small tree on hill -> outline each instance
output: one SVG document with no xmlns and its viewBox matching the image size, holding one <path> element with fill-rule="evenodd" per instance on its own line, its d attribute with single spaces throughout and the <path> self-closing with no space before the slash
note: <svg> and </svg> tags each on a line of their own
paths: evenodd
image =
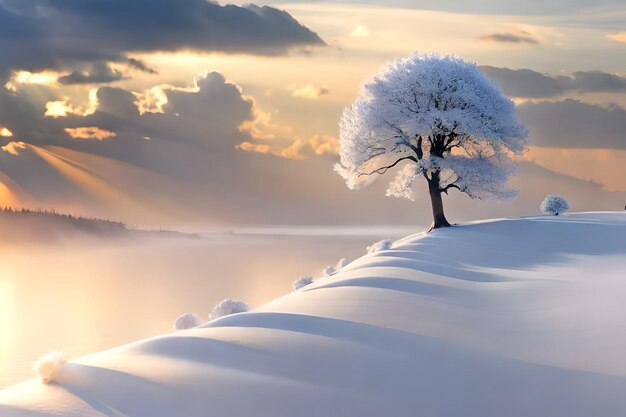
<svg viewBox="0 0 626 417">
<path fill-rule="evenodd" d="M 565 198 L 558 195 L 550 194 L 545 197 L 540 206 L 540 209 L 544 214 L 557 215 L 566 211 L 569 209 L 569 204 Z"/>
<path fill-rule="evenodd" d="M 514 105 L 475 65 L 454 57 L 414 54 L 407 58 L 395 61 L 364 85 L 360 94 L 352 105 L 345 109 L 340 124 L 340 151 L 341 163 L 335 165 L 335 170 L 344 177 L 349 188 L 356 189 L 368 184 L 378 175 L 404 163 L 387 190 L 387 196 L 403 197 L 414 200 L 413 184 L 416 177 L 423 177 L 428 185 L 433 215 L 432 229 L 450 225 L 445 217 L 441 194 L 455 188 L 473 198 L 491 198 L 508 199 L 516 196 L 516 192 L 507 186 L 508 177 L 516 171 L 516 165 L 511 158 L 511 154 L 521 154 L 526 148 L 527 130 L 517 119 Z"/>
</svg>

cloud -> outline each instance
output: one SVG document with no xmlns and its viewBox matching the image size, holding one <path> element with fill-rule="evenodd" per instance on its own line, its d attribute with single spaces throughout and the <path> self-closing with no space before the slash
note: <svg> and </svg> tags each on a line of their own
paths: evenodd
<svg viewBox="0 0 626 417">
<path fill-rule="evenodd" d="M 292 97 L 311 99 L 315 99 L 325 95 L 329 94 L 330 92 L 328 88 L 316 86 L 312 84 L 308 84 L 297 88 L 292 91 Z"/>
<path fill-rule="evenodd" d="M 66 128 L 64 129 L 72 139 L 89 139 L 102 140 L 114 137 L 116 136 L 116 133 L 108 130 L 97 128 L 99 127 L 78 127 L 74 128 Z"/>
<path fill-rule="evenodd" d="M 61 84 L 65 85 L 80 84 L 104 84 L 122 80 L 127 78 L 123 73 L 118 70 L 114 69 L 108 64 L 104 62 L 98 62 L 91 65 L 90 71 L 74 71 L 67 75 L 59 77 L 57 81 Z"/>
<path fill-rule="evenodd" d="M 590 93 L 626 91 L 626 77 L 599 71 L 578 71 L 568 76 L 553 76 L 541 73 L 528 69 L 513 69 L 488 66 L 480 66 L 481 70 L 501 87 L 506 95 L 515 97 L 534 98 L 542 98 L 555 97 L 570 92 Z"/>
<path fill-rule="evenodd" d="M 56 84 L 60 74 L 54 71 L 45 70 L 33 73 L 29 71 L 15 71 L 5 84 L 5 88 L 11 91 L 15 92 L 20 85 L 46 85 L 51 86 Z M 0 70 L 2 69 L 2 63 L 0 63 Z M 0 71 L 0 77 L 2 75 Z"/>
<path fill-rule="evenodd" d="M 64 98 L 63 100 L 51 101 L 46 103 L 46 109 L 44 115 L 47 117 L 58 118 L 62 117 L 66 117 L 70 114 L 75 113 L 79 113 L 78 109 L 71 105 L 68 98 Z"/>
<path fill-rule="evenodd" d="M 128 58 L 127 62 L 129 66 L 137 70 L 150 74 L 158 74 L 158 71 L 153 68 L 152 68 L 147 65 L 142 61 L 134 58 Z"/>
<path fill-rule="evenodd" d="M 332 136 L 326 135 L 315 135 L 309 139 L 308 144 L 312 150 L 316 155 L 333 154 L 335 155 L 339 153 L 339 142 L 338 138 Z"/>
<path fill-rule="evenodd" d="M 363 25 L 358 25 L 351 31 L 349 35 L 350 37 L 359 38 L 366 38 L 370 37 L 371 33 L 370 29 L 367 26 Z"/>
<path fill-rule="evenodd" d="M 574 14 L 578 12 L 589 12 L 591 7 L 589 0 L 553 0 L 549 1 L 541 0 L 513 1 L 491 0 L 471 1 L 445 0 L 434 1 L 430 0 L 319 0 L 315 3 L 363 4 L 406 9 L 406 8 L 428 10 L 434 10 L 461 13 L 495 15 L 510 15 L 533 16 Z M 595 0 L 592 5 L 601 10 L 611 10 L 611 8 L 622 8 L 624 0 Z M 282 0 L 280 4 L 313 3 L 311 0 Z M 266 4 L 276 1 L 264 0 L 259 0 L 255 3 Z"/>
<path fill-rule="evenodd" d="M 9 70 L 21 69 L 35 72 L 45 68 L 58 68 L 69 62 L 89 62 L 118 61 L 127 62 L 139 69 L 139 63 L 126 57 L 129 52 L 174 51 L 184 50 L 263 54 L 282 54 L 292 48 L 325 45 L 318 35 L 300 24 L 286 12 L 270 7 L 222 5 L 204 0 L 132 0 L 85 1 L 63 0 L 5 0 L 0 3 L 0 48 L 3 52 L 0 74 Z"/>
<path fill-rule="evenodd" d="M 253 122 L 262 112 L 254 101 L 241 88 L 218 73 L 208 73 L 186 87 L 162 88 L 163 100 L 160 113 L 140 112 L 137 103 L 137 92 L 110 86 L 94 88 L 90 102 L 95 108 L 87 115 L 85 110 L 56 118 L 44 116 L 45 102 L 58 100 L 56 87 L 32 85 L 15 93 L 0 90 L 0 123 L 13 133 L 12 141 L 23 144 L 10 146 L 18 155 L 0 151 L 0 180 L 15 199 L 14 204 L 50 208 L 84 215 L 120 219 L 136 225 L 175 227 L 180 225 L 206 227 L 228 224 L 409 224 L 426 227 L 429 222 L 429 203 L 425 190 L 418 190 L 416 202 L 412 203 L 384 197 L 387 182 L 381 181 L 358 193 L 349 191 L 339 176 L 331 170 L 338 139 L 332 136 L 314 135 L 307 138 L 262 135 L 256 138 L 250 129 L 241 129 L 242 125 Z M 534 164 L 525 164 L 516 182 L 521 191 L 520 198 L 514 205 L 482 203 L 451 193 L 445 204 L 451 218 L 457 221 L 535 213 L 539 202 L 548 192 L 564 189 L 576 210 L 609 209 L 625 198 L 623 193 L 608 193 L 599 185 L 562 176 L 553 177 Z M 96 127 L 116 134 L 114 140 L 73 140 L 65 129 Z M 542 128 L 543 119 L 533 119 L 531 113 L 520 110 L 522 117 L 529 117 L 531 131 Z M 244 141 L 256 146 L 267 145 L 268 153 L 242 151 Z M 283 157 L 287 147 L 298 159 Z M 563 123 L 546 118 L 557 130 Z M 0 138 L 4 147 L 10 140 Z M 66 99 L 67 105 L 80 107 Z M 601 138 L 602 130 L 594 138 Z"/>
<path fill-rule="evenodd" d="M 619 32 L 606 35 L 607 38 L 614 41 L 619 42 L 626 43 L 626 31 L 622 32 Z"/>
<path fill-rule="evenodd" d="M 20 150 L 26 149 L 26 145 L 25 143 L 20 141 L 16 142 L 14 141 L 10 141 L 10 142 L 0 148 L 1 149 L 9 154 L 14 156 L 18 156 L 20 154 Z"/>
<path fill-rule="evenodd" d="M 0 137 L 8 138 L 13 136 L 13 134 L 8 128 L 1 126 L 0 127 Z"/>
<path fill-rule="evenodd" d="M 538 41 L 530 35 L 526 33 L 521 33 L 517 34 L 511 33 L 491 33 L 493 34 L 482 35 L 479 39 L 484 42 L 504 43 L 525 44 L 538 44 Z"/>
<path fill-rule="evenodd" d="M 315 135 L 307 139 L 297 139 L 293 141 L 287 146 L 281 147 L 280 144 L 251 142 L 246 141 L 237 145 L 237 149 L 249 152 L 255 152 L 263 154 L 270 154 L 281 157 L 291 159 L 304 159 L 311 156 L 337 155 L 339 148 L 339 141 L 336 137 L 328 135 Z"/>
<path fill-rule="evenodd" d="M 263 154 L 272 154 L 272 149 L 270 145 L 264 144 L 257 144 L 245 141 L 236 146 L 236 149 L 242 150 L 248 152 L 255 152 Z"/>
<path fill-rule="evenodd" d="M 529 126 L 532 145 L 544 147 L 579 148 L 593 148 L 626 149 L 626 110 L 616 105 L 604 107 L 569 99 L 564 101 L 548 102 L 524 103 L 518 107 L 519 118 Z"/>
</svg>

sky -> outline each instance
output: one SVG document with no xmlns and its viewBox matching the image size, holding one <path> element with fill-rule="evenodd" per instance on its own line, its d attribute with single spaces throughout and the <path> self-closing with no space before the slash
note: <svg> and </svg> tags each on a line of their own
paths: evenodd
<svg viewBox="0 0 626 417">
<path fill-rule="evenodd" d="M 490 1 L 297 1 L 224 4 L 200 0 L 0 0 L 0 205 L 50 209 L 123 221 L 135 226 L 207 229 L 229 225 L 310 224 L 429 224 L 430 208 L 424 189 L 413 202 L 384 197 L 387 178 L 379 178 L 365 190 L 350 191 L 331 167 L 338 159 L 338 123 L 343 109 L 356 98 L 361 84 L 391 60 L 416 52 L 453 54 L 478 64 L 516 103 L 519 117 L 529 128 L 531 147 L 521 158 L 519 172 L 512 182 L 520 191 L 517 201 L 506 203 L 473 200 L 454 192 L 444 200 L 449 221 L 538 214 L 538 205 L 547 193 L 564 194 L 574 211 L 623 210 L 626 201 L 626 4 L 618 0 Z"/>
</svg>

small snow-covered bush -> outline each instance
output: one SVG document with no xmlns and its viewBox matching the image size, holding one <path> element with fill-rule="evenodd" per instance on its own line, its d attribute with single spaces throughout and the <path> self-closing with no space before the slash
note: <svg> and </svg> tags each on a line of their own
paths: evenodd
<svg viewBox="0 0 626 417">
<path fill-rule="evenodd" d="M 342 270 L 345 266 L 349 264 L 349 261 L 345 258 L 341 258 L 338 262 L 336 267 L 337 271 L 338 271 Z"/>
<path fill-rule="evenodd" d="M 64 353 L 60 351 L 52 351 L 40 357 L 34 364 L 32 368 L 42 383 L 47 384 L 54 380 L 60 370 L 64 367 L 67 362 L 67 359 Z"/>
<path fill-rule="evenodd" d="M 229 299 L 224 299 L 215 306 L 209 315 L 209 320 L 214 320 L 221 317 L 237 313 L 246 312 L 249 310 L 249 306 L 245 302 Z"/>
<path fill-rule="evenodd" d="M 367 247 L 367 252 L 370 253 L 374 253 L 379 251 L 386 250 L 390 249 L 392 245 L 392 241 L 388 239 L 387 239 L 376 242 Z"/>
<path fill-rule="evenodd" d="M 307 286 L 308 285 L 312 284 L 314 282 L 313 277 L 309 276 L 303 276 L 296 280 L 293 284 L 293 290 L 296 291 Z"/>
<path fill-rule="evenodd" d="M 332 275 L 337 272 L 336 268 L 332 266 L 328 266 L 323 270 L 323 274 L 326 276 L 328 276 Z"/>
<path fill-rule="evenodd" d="M 174 330 L 183 330 L 193 328 L 199 326 L 201 322 L 200 318 L 196 315 L 192 313 L 188 313 L 180 316 L 175 320 L 174 325 Z"/>
<path fill-rule="evenodd" d="M 563 212 L 567 211 L 569 209 L 569 205 L 567 201 L 564 197 L 557 195 L 551 194 L 546 196 L 540 206 L 541 211 L 545 214 L 558 215 Z"/>
</svg>

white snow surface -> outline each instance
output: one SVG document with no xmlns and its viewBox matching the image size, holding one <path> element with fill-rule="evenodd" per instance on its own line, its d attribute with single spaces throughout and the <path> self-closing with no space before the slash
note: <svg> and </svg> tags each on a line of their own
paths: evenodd
<svg viewBox="0 0 626 417">
<path fill-rule="evenodd" d="M 53 383 L 45 385 L 35 380 L 0 391 L 0 417 L 82 416 L 185 417 L 329 417 L 431 416 L 448 417 L 623 417 L 626 412 L 626 213 L 584 213 L 567 215 L 476 222 L 407 237 L 394 243 L 391 249 L 365 255 L 331 277 L 323 279 L 249 312 L 224 317 L 200 326 L 72 360 L 59 371 Z"/>
</svg>

